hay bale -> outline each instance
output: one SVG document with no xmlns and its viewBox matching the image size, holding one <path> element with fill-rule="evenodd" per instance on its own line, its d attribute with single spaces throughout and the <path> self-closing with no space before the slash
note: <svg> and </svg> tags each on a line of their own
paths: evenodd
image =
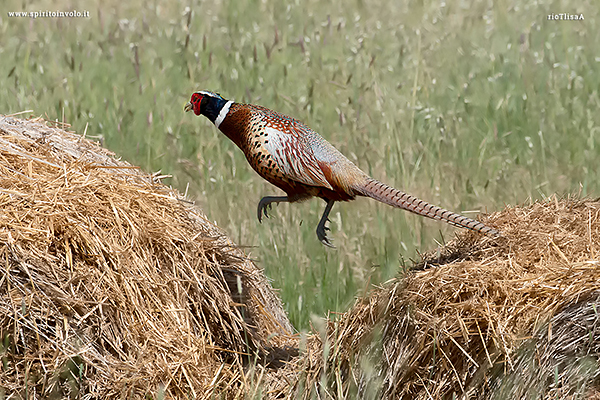
<svg viewBox="0 0 600 400">
<path fill-rule="evenodd" d="M 567 306 L 555 314 L 550 321 L 537 330 L 533 338 L 524 341 L 517 350 L 512 371 L 507 372 L 499 368 L 492 371 L 491 388 L 492 399 L 538 398 L 544 396 L 554 399 L 561 398 L 589 398 L 598 393 L 600 373 L 598 366 L 598 356 L 600 352 L 600 341 L 597 337 L 600 329 L 600 320 L 598 316 L 600 305 L 600 292 L 575 304 Z"/>
<path fill-rule="evenodd" d="M 456 239 L 440 250 L 425 255 L 417 268 L 421 270 L 390 282 L 362 299 L 337 322 L 330 322 L 326 337 L 311 336 L 313 352 L 309 351 L 295 364 L 305 378 L 290 391 L 305 399 L 315 396 L 327 398 L 445 399 L 458 398 L 480 399 L 499 398 L 590 398 L 598 395 L 600 384 L 600 338 L 598 333 L 600 301 L 600 202 L 591 200 L 554 199 L 508 210 L 490 215 L 485 222 L 501 229 L 504 236 L 496 241 L 470 232 L 461 232 Z"/>
<path fill-rule="evenodd" d="M 27 121 L 0 115 L 0 360 L 0 391 L 16 397 L 74 397 L 80 395 L 104 399 L 154 397 L 162 390 L 167 398 L 182 397 L 210 398 L 213 393 L 228 393 L 232 397 L 245 390 L 241 377 L 250 354 L 268 362 L 270 358 L 290 356 L 286 346 L 296 346 L 291 326 L 279 300 L 261 271 L 251 262 L 196 208 L 160 181 L 160 177 L 148 175 L 92 142 L 39 119 Z"/>
</svg>

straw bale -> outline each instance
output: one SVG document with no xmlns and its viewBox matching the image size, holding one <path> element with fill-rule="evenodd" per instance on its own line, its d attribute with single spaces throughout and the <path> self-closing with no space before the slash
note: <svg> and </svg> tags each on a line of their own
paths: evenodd
<svg viewBox="0 0 600 400">
<path fill-rule="evenodd" d="M 469 232 L 460 232 L 456 239 L 441 249 L 425 254 L 413 272 L 393 280 L 357 302 L 339 321 L 330 321 L 326 337 L 315 335 L 308 340 L 317 343 L 315 353 L 306 352 L 297 363 L 306 381 L 289 390 L 302 398 L 471 399 L 545 398 L 559 399 L 592 398 L 598 395 L 600 384 L 600 346 L 598 309 L 600 305 L 600 203 L 596 200 L 562 199 L 554 198 L 527 206 L 510 208 L 487 217 L 486 222 L 502 230 L 503 238 L 493 239 Z"/>
<path fill-rule="evenodd" d="M 33 397 L 140 398 L 164 393 L 165 398 L 190 397 L 207 398 L 216 393 L 227 393 L 229 398 L 244 390 L 241 377 L 248 361 L 267 364 L 294 354 L 296 339 L 290 336 L 293 330 L 279 300 L 261 271 L 240 251 L 201 212 L 172 189 L 161 183 L 159 175 L 148 175 L 89 140 L 40 119 L 28 121 L 0 115 L 0 361 L 0 396 Z"/>
</svg>

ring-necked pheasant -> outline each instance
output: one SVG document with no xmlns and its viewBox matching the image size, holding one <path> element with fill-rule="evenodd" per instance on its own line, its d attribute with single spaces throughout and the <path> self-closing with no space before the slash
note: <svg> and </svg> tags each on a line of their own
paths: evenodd
<svg viewBox="0 0 600 400">
<path fill-rule="evenodd" d="M 286 192 L 287 196 L 267 196 L 262 198 L 258 205 L 258 218 L 261 223 L 263 215 L 268 218 L 267 209 L 273 203 L 301 201 L 312 197 L 321 197 L 327 204 L 316 230 L 317 236 L 323 244 L 333 247 L 326 234 L 328 218 L 334 202 L 354 200 L 356 196 L 366 196 L 392 206 L 404 209 L 420 215 L 493 236 L 501 235 L 498 231 L 477 221 L 428 203 L 376 180 L 366 174 L 317 133 L 297 120 L 261 106 L 237 103 L 225 99 L 218 94 L 208 91 L 198 91 L 192 94 L 191 99 L 185 106 L 185 111 L 193 110 L 196 115 L 204 115 L 243 151 L 249 163 L 260 176 Z"/>
</svg>

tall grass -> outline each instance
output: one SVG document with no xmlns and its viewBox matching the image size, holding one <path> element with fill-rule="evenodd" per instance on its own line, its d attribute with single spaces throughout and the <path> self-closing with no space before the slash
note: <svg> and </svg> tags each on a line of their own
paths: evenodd
<svg viewBox="0 0 600 400">
<path fill-rule="evenodd" d="M 256 220 L 256 204 L 262 195 L 280 193 L 253 173 L 240 151 L 207 121 L 181 111 L 191 92 L 198 89 L 217 90 L 227 98 L 260 104 L 293 116 L 309 124 L 372 176 L 438 205 L 470 215 L 557 193 L 579 192 L 596 197 L 599 193 L 599 58 L 596 49 L 600 39 L 598 2 L 590 0 L 567 6 L 557 1 L 448 2 L 424 0 L 393 1 L 389 0 L 262 1 L 88 2 L 5 2 L 0 17 L 0 112 L 8 114 L 32 108 L 35 114 L 70 122 L 75 130 L 97 138 L 122 157 L 148 170 L 173 175 L 168 182 L 185 192 L 260 264 L 280 291 L 294 325 L 300 329 L 307 329 L 311 314 L 323 315 L 329 310 L 343 311 L 356 294 L 401 272 L 405 261 L 453 237 L 453 228 L 363 199 L 333 207 L 331 227 L 337 250 L 327 249 L 316 240 L 315 228 L 325 204 L 319 200 L 276 207 L 263 225 Z M 6 11 L 68 10 L 80 8 L 90 11 L 91 19 L 8 18 Z M 585 21 L 548 21 L 546 15 L 553 12 L 584 13 Z"/>
</svg>

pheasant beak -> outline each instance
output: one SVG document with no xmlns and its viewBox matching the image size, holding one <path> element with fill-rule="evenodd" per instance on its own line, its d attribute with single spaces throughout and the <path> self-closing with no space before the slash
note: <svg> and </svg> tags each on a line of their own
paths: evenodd
<svg viewBox="0 0 600 400">
<path fill-rule="evenodd" d="M 191 111 L 193 108 L 193 106 L 191 102 L 187 102 L 189 103 L 186 103 L 184 107 L 184 111 L 187 112 Z"/>
</svg>

